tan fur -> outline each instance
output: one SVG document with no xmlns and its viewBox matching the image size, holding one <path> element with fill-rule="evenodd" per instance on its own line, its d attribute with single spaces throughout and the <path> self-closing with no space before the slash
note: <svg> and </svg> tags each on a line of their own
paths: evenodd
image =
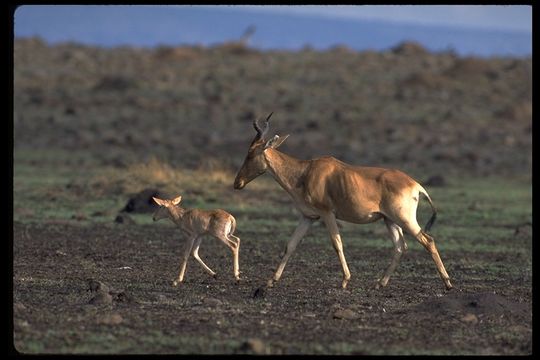
<svg viewBox="0 0 540 360">
<path fill-rule="evenodd" d="M 174 222 L 178 227 L 188 235 L 188 238 L 178 278 L 173 283 L 174 287 L 183 281 L 188 259 L 190 252 L 206 271 L 215 277 L 216 273 L 207 266 L 198 255 L 198 251 L 203 235 L 208 234 L 223 242 L 233 253 L 233 268 L 235 279 L 239 281 L 239 265 L 238 260 L 240 243 L 240 239 L 233 234 L 236 227 L 236 221 L 234 217 L 226 211 L 219 209 L 212 210 L 190 209 L 185 209 L 179 206 L 181 196 L 171 200 L 152 198 L 160 207 L 153 215 L 154 222 L 167 217 Z"/>
<path fill-rule="evenodd" d="M 360 224 L 370 223 L 383 218 L 389 230 L 391 238 L 395 246 L 392 261 L 377 286 L 386 286 L 390 276 L 396 267 L 402 254 L 407 249 L 403 236 L 403 229 L 414 237 L 431 253 L 441 278 L 449 290 L 452 286 L 432 238 L 422 231 L 416 220 L 416 213 L 420 192 L 426 196 L 434 211 L 433 203 L 424 188 L 408 175 L 398 170 L 374 167 L 352 166 L 330 156 L 307 160 L 300 160 L 276 150 L 286 137 L 276 136 L 268 141 L 263 138 L 268 129 L 268 118 L 264 131 L 254 123 L 257 134 L 250 147 L 245 160 L 235 179 L 234 185 L 235 189 L 243 189 L 251 180 L 268 171 L 293 200 L 295 206 L 302 215 L 298 227 L 287 245 L 287 249 L 272 279 L 268 281 L 269 286 L 279 279 L 288 259 L 314 220 L 320 219 L 326 224 L 333 246 L 338 255 L 343 271 L 342 287 L 346 287 L 350 277 L 336 220 L 340 220 Z"/>
</svg>

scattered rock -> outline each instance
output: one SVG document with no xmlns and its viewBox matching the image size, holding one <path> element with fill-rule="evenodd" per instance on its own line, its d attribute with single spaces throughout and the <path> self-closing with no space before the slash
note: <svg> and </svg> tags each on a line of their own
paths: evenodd
<svg viewBox="0 0 540 360">
<path fill-rule="evenodd" d="M 260 287 L 256 289 L 255 290 L 252 295 L 252 298 L 256 299 L 260 298 L 264 298 L 266 293 L 266 289 L 265 291 L 264 287 Z"/>
<path fill-rule="evenodd" d="M 465 323 L 476 324 L 478 323 L 478 317 L 475 315 L 471 313 L 468 313 L 466 314 L 460 318 L 461 321 Z"/>
<path fill-rule="evenodd" d="M 135 221 L 127 214 L 123 213 L 119 213 L 116 217 L 114 221 L 116 223 L 121 224 L 134 225 L 135 223 Z"/>
<path fill-rule="evenodd" d="M 480 210 L 482 208 L 481 204 L 477 201 L 473 201 L 468 207 L 469 210 Z"/>
<path fill-rule="evenodd" d="M 203 304 L 207 306 L 214 307 L 216 307 L 222 305 L 222 301 L 221 301 L 218 299 L 212 298 L 208 298 L 208 297 L 203 299 Z"/>
<path fill-rule="evenodd" d="M 439 314 L 445 314 L 451 316 L 458 314 L 466 314 L 470 313 L 476 316 L 482 316 L 494 318 L 498 318 L 501 316 L 512 317 L 520 319 L 530 319 L 531 309 L 531 305 L 526 303 L 517 302 L 512 299 L 493 293 L 476 293 L 454 292 L 447 295 L 427 300 L 415 306 L 410 316 L 418 316 L 418 313 Z"/>
<path fill-rule="evenodd" d="M 430 177 L 422 184 L 425 186 L 438 187 L 442 187 L 447 185 L 447 183 L 444 177 L 440 175 L 435 175 Z"/>
<path fill-rule="evenodd" d="M 107 292 L 102 291 L 98 291 L 96 295 L 91 300 L 90 298 L 89 304 L 96 305 L 111 305 L 112 303 L 112 296 Z"/>
<path fill-rule="evenodd" d="M 123 291 L 121 292 L 115 293 L 111 293 L 113 300 L 114 301 L 122 303 L 130 303 L 134 302 L 134 298 L 130 295 Z"/>
<path fill-rule="evenodd" d="M 528 223 L 524 224 L 516 226 L 514 233 L 514 237 L 532 237 L 532 225 L 531 223 Z"/>
<path fill-rule="evenodd" d="M 170 196 L 156 189 L 152 188 L 147 188 L 136 194 L 131 197 L 121 212 L 134 213 L 149 213 L 153 212 L 158 209 L 158 205 L 153 201 L 152 197 L 163 198 L 170 198 Z"/>
<path fill-rule="evenodd" d="M 357 319 L 360 317 L 359 315 L 350 309 L 338 309 L 334 312 L 333 317 L 333 318 L 340 319 L 352 320 Z"/>
<path fill-rule="evenodd" d="M 116 313 L 112 313 L 114 314 L 106 314 L 99 316 L 96 320 L 97 324 L 112 325 L 117 325 L 123 322 L 123 320 L 122 316 Z"/>
<path fill-rule="evenodd" d="M 13 305 L 14 312 L 15 311 L 22 311 L 26 310 L 26 306 L 23 304 L 19 302 L 15 302 Z"/>
<path fill-rule="evenodd" d="M 107 294 L 110 290 L 109 286 L 104 283 L 103 282 L 92 279 L 89 279 L 87 280 L 88 284 L 88 291 L 94 292 L 99 291 L 106 292 Z"/>
<path fill-rule="evenodd" d="M 88 219 L 86 215 L 82 213 L 75 213 L 77 214 L 73 214 L 71 218 L 76 220 L 79 221 L 87 220 Z"/>
<path fill-rule="evenodd" d="M 257 338 L 251 338 L 242 343 L 239 350 L 243 352 L 251 352 L 259 355 L 266 354 L 266 346 L 263 341 Z"/>
</svg>

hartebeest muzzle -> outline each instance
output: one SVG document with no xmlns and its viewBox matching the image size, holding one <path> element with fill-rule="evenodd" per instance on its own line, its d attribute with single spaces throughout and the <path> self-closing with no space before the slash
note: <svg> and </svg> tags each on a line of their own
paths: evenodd
<svg viewBox="0 0 540 360">
<path fill-rule="evenodd" d="M 234 182 L 234 189 L 238 189 L 239 190 L 244 188 L 246 184 L 244 180 L 236 178 Z"/>
</svg>

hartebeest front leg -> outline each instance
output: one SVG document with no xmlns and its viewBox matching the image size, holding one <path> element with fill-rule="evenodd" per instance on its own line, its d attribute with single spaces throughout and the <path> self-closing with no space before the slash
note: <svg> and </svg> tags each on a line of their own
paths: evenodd
<svg viewBox="0 0 540 360">
<path fill-rule="evenodd" d="M 333 246 L 337 253 L 342 267 L 343 275 L 342 287 L 345 289 L 351 277 L 349 269 L 344 255 L 342 243 L 337 224 L 335 216 L 332 212 L 322 217 L 322 218 L 325 223 L 329 233 Z"/>
<path fill-rule="evenodd" d="M 177 280 L 173 281 L 173 286 L 177 286 L 179 284 L 183 282 L 183 280 L 187 264 L 188 259 L 192 249 L 195 241 L 197 237 L 195 234 L 195 236 L 191 235 L 188 239 L 185 246 L 184 254 L 182 263 L 180 269 L 179 275 Z"/>
<path fill-rule="evenodd" d="M 272 279 L 268 280 L 267 285 L 268 287 L 272 287 L 274 282 L 277 282 L 280 278 L 289 258 L 295 250 L 298 244 L 303 237 L 309 229 L 314 221 L 315 220 L 302 216 L 291 238 L 287 244 L 286 250 L 276 271 Z"/>
</svg>

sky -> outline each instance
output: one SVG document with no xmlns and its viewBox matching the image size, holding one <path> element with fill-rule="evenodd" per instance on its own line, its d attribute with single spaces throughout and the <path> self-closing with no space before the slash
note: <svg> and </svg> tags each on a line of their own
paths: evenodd
<svg viewBox="0 0 540 360">
<path fill-rule="evenodd" d="M 124 46 L 193 45 L 210 46 L 239 38 L 248 26 L 254 26 L 256 30 L 249 43 L 254 48 L 266 50 L 271 49 L 298 50 L 308 45 L 315 49 L 326 49 L 337 44 L 348 46 L 356 50 L 370 50 L 383 51 L 393 47 L 404 41 L 416 41 L 431 51 L 455 50 L 459 55 L 500 56 L 528 56 L 532 54 L 532 6 L 521 5 L 301 5 L 109 5 L 25 5 L 18 8 L 14 15 L 16 37 L 38 36 L 50 43 L 70 41 L 99 46 Z"/>
<path fill-rule="evenodd" d="M 308 15 L 316 15 L 341 18 L 382 20 L 395 22 L 434 25 L 442 25 L 490 29 L 498 29 L 525 32 L 532 32 L 532 6 L 524 5 L 402 5 L 295 5 L 291 6 L 283 5 L 237 5 L 229 8 L 243 8 L 265 12 L 284 12 Z"/>
</svg>

